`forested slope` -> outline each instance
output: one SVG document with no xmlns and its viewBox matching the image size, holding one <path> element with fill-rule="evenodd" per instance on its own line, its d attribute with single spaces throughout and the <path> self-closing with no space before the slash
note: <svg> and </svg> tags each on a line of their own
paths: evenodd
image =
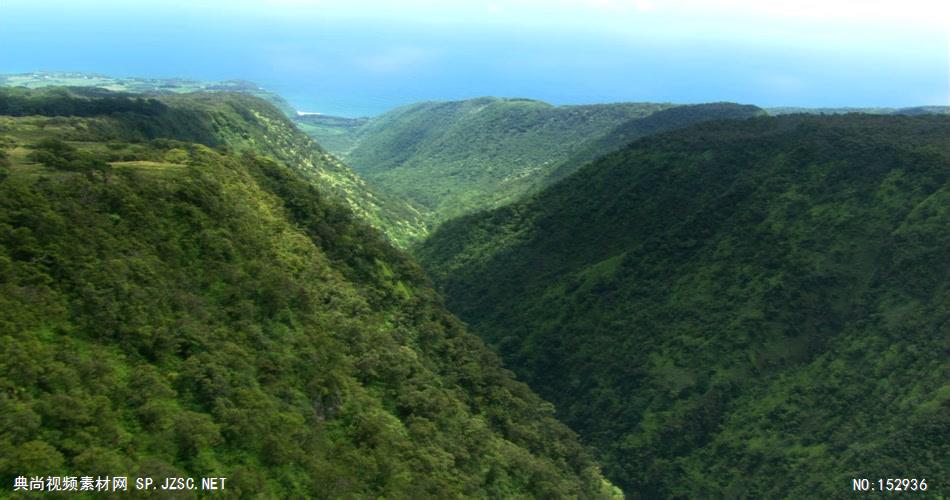
<svg viewBox="0 0 950 500">
<path fill-rule="evenodd" d="M 464 101 L 419 103 L 400 108 L 371 119 L 354 132 L 349 149 L 341 152 L 344 160 L 372 184 L 387 192 L 410 199 L 430 212 L 428 219 L 431 226 L 459 215 L 512 202 L 529 190 L 542 177 L 588 141 L 604 134 L 627 121 L 671 106 L 667 104 L 633 103 L 579 106 L 553 106 L 543 102 L 525 99 L 478 98 Z M 338 143 L 338 136 L 330 136 Z"/>
<path fill-rule="evenodd" d="M 351 119 L 317 116 L 299 118 L 296 122 L 312 137 L 337 149 L 330 148 L 381 190 L 412 200 L 427 212 L 423 215 L 431 226 L 460 215 L 504 205 L 555 182 L 600 156 L 612 152 L 641 137 L 716 119 L 741 119 L 765 113 L 759 107 L 727 103 L 676 106 L 668 104 L 631 103 L 579 106 L 555 106 L 539 101 L 520 99 L 479 98 L 465 101 L 420 103 L 400 108 L 375 118 Z"/>
<path fill-rule="evenodd" d="M 622 124 L 600 137 L 596 137 L 589 141 L 576 153 L 571 156 L 541 180 L 538 187 L 546 187 L 569 175 L 590 162 L 604 155 L 621 149 L 637 139 L 651 135 L 683 128 L 696 124 L 709 121 L 733 119 L 743 119 L 766 114 L 764 110 L 756 106 L 731 103 L 707 103 L 709 104 L 682 105 L 658 111 L 644 117 L 630 120 Z"/>
<path fill-rule="evenodd" d="M 313 114 L 308 114 L 294 118 L 294 123 L 304 132 L 317 141 L 320 145 L 339 157 L 345 157 L 355 145 L 360 129 L 369 122 L 371 118 L 351 118 Z"/>
<path fill-rule="evenodd" d="M 43 115 L 64 117 L 73 116 L 87 117 L 87 128 L 72 131 L 68 139 L 142 141 L 158 138 L 170 138 L 238 152 L 251 151 L 277 159 L 304 173 L 314 184 L 345 203 L 362 218 L 385 233 L 397 244 L 405 245 L 428 233 L 422 214 L 408 203 L 394 196 L 382 194 L 366 185 L 365 181 L 340 161 L 319 146 L 273 106 L 259 98 L 242 93 L 208 92 L 154 96 L 113 92 L 102 89 L 53 87 L 33 90 L 24 88 L 0 88 L 0 114 L 15 116 Z"/>
<path fill-rule="evenodd" d="M 558 408 L 558 416 L 598 450 L 606 474 L 632 497 L 836 498 L 849 495 L 852 478 L 926 478 L 932 495 L 947 495 L 950 470 L 950 249 L 950 120 L 944 116 L 793 116 L 710 123 L 643 139 L 584 168 L 528 200 L 446 223 L 419 248 L 418 256 L 446 296 L 448 306 L 500 352 L 509 367 Z"/>
<path fill-rule="evenodd" d="M 573 434 L 552 418 L 553 409 L 502 368 L 498 358 L 441 306 L 422 271 L 331 195 L 325 195 L 307 178 L 308 167 L 292 168 L 263 154 L 285 139 L 234 124 L 276 119 L 251 113 L 246 122 L 230 122 L 244 107 L 224 96 L 201 96 L 173 102 L 131 101 L 136 110 L 63 116 L 0 116 L 0 479 L 8 488 L 16 475 L 167 477 L 227 476 L 227 497 L 310 498 L 606 497 L 613 493 Z M 213 145 L 242 144 L 242 152 L 154 136 L 200 137 Z M 169 109 L 195 122 L 168 118 Z"/>
</svg>

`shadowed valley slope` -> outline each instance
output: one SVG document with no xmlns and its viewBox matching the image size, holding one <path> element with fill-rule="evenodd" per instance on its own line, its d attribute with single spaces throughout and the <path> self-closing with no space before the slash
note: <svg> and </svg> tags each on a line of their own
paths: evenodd
<svg viewBox="0 0 950 500">
<path fill-rule="evenodd" d="M 706 497 L 836 497 L 849 490 L 852 478 L 904 475 L 930 480 L 930 493 L 948 494 L 941 478 L 950 477 L 950 279 L 950 225 L 950 120 L 945 116 L 793 116 L 710 123 L 642 139 L 591 164 L 524 202 L 447 222 L 416 252 L 447 298 L 448 307 L 499 350 L 508 365 L 557 407 L 558 415 L 598 450 L 606 474 L 633 498 Z"/>
<path fill-rule="evenodd" d="M 502 368 L 497 357 L 445 310 L 420 269 L 322 185 L 334 174 L 333 164 L 284 163 L 297 157 L 274 152 L 296 138 L 270 135 L 283 130 L 273 108 L 260 109 L 246 98 L 219 94 L 157 100 L 55 93 L 6 95 L 7 115 L 0 118 L 0 480 L 10 486 L 17 476 L 227 477 L 227 493 L 235 497 L 297 498 L 608 497 L 616 494 L 569 430 L 553 419 L 553 409 Z M 320 159 L 318 152 L 301 152 L 303 159 Z"/>
</svg>

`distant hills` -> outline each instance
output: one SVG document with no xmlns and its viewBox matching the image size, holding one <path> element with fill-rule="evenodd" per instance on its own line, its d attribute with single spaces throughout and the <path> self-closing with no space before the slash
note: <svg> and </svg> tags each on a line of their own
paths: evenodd
<svg viewBox="0 0 950 500">
<path fill-rule="evenodd" d="M 379 189 L 414 204 L 431 227 L 452 218 L 481 210 L 500 207 L 556 182 L 598 157 L 616 150 L 641 137 L 685 127 L 706 121 L 748 118 L 761 115 L 870 113 L 875 114 L 947 114 L 950 108 L 938 106 L 906 108 L 762 108 L 731 103 L 687 105 L 632 103 L 583 106 L 553 106 L 544 102 L 522 99 L 481 98 L 464 101 L 428 102 L 409 105 L 372 118 L 345 118 L 321 115 L 302 116 L 295 120 L 300 128 L 343 160 Z"/>
<path fill-rule="evenodd" d="M 421 103 L 400 108 L 374 118 L 351 120 L 317 116 L 303 118 L 303 128 L 319 142 L 334 145 L 337 149 L 331 149 L 374 185 L 389 193 L 409 199 L 431 214 L 430 224 L 436 224 L 460 215 L 509 203 L 579 168 L 586 162 L 622 146 L 635 138 L 711 119 L 744 118 L 765 112 L 755 107 L 724 104 L 677 107 L 669 104 L 631 103 L 579 106 L 553 106 L 543 102 L 524 99 L 479 98 L 465 101 Z"/>
<path fill-rule="evenodd" d="M 892 115 L 913 115 L 936 114 L 950 114 L 950 106 L 919 106 L 915 107 L 898 108 L 876 107 L 848 107 L 826 108 L 790 107 L 777 107 L 767 108 L 767 112 L 771 115 L 776 116 L 787 114 L 795 114 L 799 113 L 810 114 L 839 114 L 858 113 Z"/>
<path fill-rule="evenodd" d="M 543 102 L 524 99 L 481 98 L 464 101 L 422 103 L 399 108 L 372 119 L 358 129 L 352 148 L 340 156 L 371 183 L 386 191 L 409 199 L 431 212 L 433 224 L 470 212 L 514 201 L 547 172 L 557 166 L 585 142 L 606 133 L 623 122 L 668 107 L 662 104 L 629 104 L 556 107 Z"/>
<path fill-rule="evenodd" d="M 546 176 L 538 187 L 546 187 L 574 172 L 587 163 L 611 152 L 619 150 L 636 140 L 650 135 L 687 127 L 691 125 L 708 121 L 734 119 L 739 120 L 766 114 L 764 110 L 755 106 L 730 103 L 711 103 L 694 105 L 681 105 L 658 111 L 647 116 L 625 122 L 602 136 L 588 142 L 579 150 Z"/>
<path fill-rule="evenodd" d="M 596 449 L 606 474 L 632 498 L 832 498 L 850 490 L 851 479 L 906 475 L 930 480 L 930 494 L 945 495 L 948 487 L 928 478 L 950 477 L 950 308 L 950 224 L 950 120 L 944 116 L 891 116 L 851 114 L 831 116 L 794 115 L 708 123 L 641 139 L 590 164 L 527 200 L 444 223 L 416 252 L 454 312 L 500 352 L 507 365 L 558 408 L 558 416 Z"/>
<path fill-rule="evenodd" d="M 266 90 L 254 83 L 243 80 L 232 80 L 220 82 L 209 82 L 178 78 L 166 78 L 116 77 L 92 73 L 72 72 L 46 72 L 45 71 L 14 74 L 0 74 L 0 86 L 15 87 L 20 86 L 29 88 L 58 87 L 96 87 L 118 92 L 126 92 L 144 94 L 165 94 L 203 92 L 239 92 L 259 97 L 269 102 L 290 118 L 298 115 L 291 104 L 278 94 Z"/>
<path fill-rule="evenodd" d="M 19 88 L 0 89 L 0 113 L 19 116 L 42 114 L 49 116 L 110 116 L 111 120 L 102 123 L 99 133 L 118 140 L 149 140 L 155 138 L 168 138 L 231 149 L 236 152 L 251 151 L 277 159 L 305 173 L 315 184 L 345 203 L 361 217 L 385 233 L 397 244 L 406 244 L 426 234 L 426 226 L 418 211 L 408 204 L 371 188 L 359 176 L 297 129 L 291 121 L 270 104 L 256 97 L 242 93 L 221 92 L 173 93 L 164 95 L 119 93 L 93 88 L 44 87 L 34 90 Z"/>
<path fill-rule="evenodd" d="M 881 114 L 944 114 L 950 112 L 949 107 L 925 106 L 910 108 L 760 108 L 729 103 L 678 105 L 666 103 L 626 103 L 574 106 L 556 106 L 530 99 L 484 97 L 462 101 L 424 102 L 398 108 L 375 117 L 351 118 L 297 112 L 285 99 L 247 81 L 205 82 L 182 79 L 118 78 L 95 74 L 59 72 L 37 72 L 0 75 L 0 86 L 24 86 L 30 88 L 57 86 L 80 86 L 154 95 L 196 92 L 210 93 L 240 92 L 269 101 L 326 150 L 350 166 L 369 182 L 369 189 L 348 189 L 350 198 L 365 190 L 373 191 L 371 199 L 353 203 L 375 225 L 384 231 L 401 247 L 420 241 L 433 227 L 455 217 L 508 204 L 558 181 L 597 157 L 616 150 L 637 138 L 710 120 L 746 118 L 764 114 L 840 114 L 857 112 Z M 394 211 L 393 217 L 379 212 Z"/>
<path fill-rule="evenodd" d="M 505 370 L 496 356 L 445 309 L 419 267 L 361 219 L 377 213 L 361 204 L 372 198 L 347 170 L 295 129 L 279 111 L 258 98 L 234 93 L 207 93 L 146 97 L 91 89 L 0 89 L 0 478 L 10 488 L 17 476 L 118 476 L 163 478 L 225 476 L 228 497 L 269 498 L 612 498 L 620 494 L 604 478 L 574 434 L 553 418 L 553 409 Z"/>
</svg>

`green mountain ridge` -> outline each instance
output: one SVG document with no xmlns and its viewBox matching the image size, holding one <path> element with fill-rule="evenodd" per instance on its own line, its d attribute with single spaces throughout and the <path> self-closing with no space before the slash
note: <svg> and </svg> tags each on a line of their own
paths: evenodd
<svg viewBox="0 0 950 500">
<path fill-rule="evenodd" d="M 0 92 L 0 369 L 0 479 L 9 486 L 17 476 L 225 477 L 227 498 L 609 498 L 617 495 L 571 432 L 553 418 L 551 407 L 503 369 L 497 357 L 446 310 L 417 265 L 356 216 L 330 189 L 334 166 L 300 140 L 276 110 L 249 96 L 219 94 L 146 99 L 72 90 L 28 91 Z M 182 491 L 167 496 L 195 498 L 199 493 Z"/>
<path fill-rule="evenodd" d="M 943 116 L 881 116 L 853 114 L 837 116 L 800 115 L 707 123 L 641 139 L 588 165 L 549 188 L 512 205 L 446 222 L 415 253 L 445 296 L 448 307 L 500 352 L 507 366 L 557 408 L 557 415 L 595 449 L 607 476 L 631 498 L 838 498 L 850 495 L 853 478 L 912 477 L 929 481 L 928 495 L 941 498 L 950 492 L 941 479 L 950 476 L 950 288 L 950 263 L 943 257 L 950 243 L 950 120 Z"/>
<path fill-rule="evenodd" d="M 240 92 L 264 99 L 269 102 L 288 117 L 293 118 L 297 116 L 297 110 L 280 95 L 266 90 L 254 83 L 242 80 L 232 80 L 220 82 L 205 82 L 180 78 L 162 78 L 116 77 L 94 73 L 72 72 L 54 72 L 41 71 L 35 72 L 12 74 L 0 74 L 0 86 L 15 87 L 24 87 L 34 89 L 50 87 L 90 87 L 101 88 L 112 91 L 151 95 L 163 95 L 200 92 Z"/>
<path fill-rule="evenodd" d="M 937 114 L 950 114 L 950 106 L 917 106 L 901 108 L 883 107 L 822 107 L 818 108 L 802 107 L 775 107 L 765 108 L 770 115 L 777 116 L 788 114 L 840 114 L 857 113 L 891 115 L 914 115 Z"/>
<path fill-rule="evenodd" d="M 765 114 L 760 108 L 729 103 L 690 105 L 627 103 L 577 106 L 556 106 L 532 99 L 483 97 L 464 101 L 426 102 L 402 107 L 374 118 L 347 119 L 322 116 L 308 116 L 296 120 L 302 129 L 320 142 L 334 145 L 331 149 L 380 190 L 411 200 L 428 211 L 427 220 L 432 227 L 451 218 L 480 210 L 499 207 L 552 184 L 598 157 L 621 148 L 637 138 L 710 120 L 739 119 Z"/>
<path fill-rule="evenodd" d="M 540 187 L 546 187 L 571 174 L 587 163 L 609 153 L 619 150 L 638 139 L 646 136 L 687 127 L 691 125 L 708 121 L 734 119 L 739 120 L 767 114 L 760 107 L 723 102 L 691 105 L 681 105 L 655 112 L 642 118 L 634 119 L 620 125 L 605 135 L 590 141 L 580 150 L 547 175 L 540 184 Z"/>
<path fill-rule="evenodd" d="M 327 138 L 344 148 L 334 151 L 370 183 L 384 191 L 408 199 L 429 212 L 430 227 L 459 215 L 512 202 L 531 189 L 536 182 L 590 139 L 606 133 L 621 123 L 667 108 L 668 104 L 628 103 L 576 106 L 556 106 L 532 99 L 484 97 L 462 101 L 426 102 L 405 106 L 368 120 L 357 128 L 313 135 L 319 142 Z"/>
<path fill-rule="evenodd" d="M 359 216 L 387 234 L 395 244 L 405 245 L 427 234 L 423 213 L 411 205 L 393 196 L 380 193 L 368 186 L 362 178 L 296 128 L 291 121 L 262 99 L 242 93 L 208 92 L 155 96 L 114 92 L 93 88 L 67 88 L 49 87 L 35 90 L 20 88 L 0 88 L 0 113 L 24 116 L 34 113 L 62 116 L 91 115 L 90 124 L 96 137 L 126 141 L 165 138 L 201 143 L 207 146 L 228 148 L 237 152 L 251 151 L 270 156 L 304 172 L 317 186 L 346 203 Z M 110 119 L 103 119 L 100 113 L 107 113 Z"/>
</svg>

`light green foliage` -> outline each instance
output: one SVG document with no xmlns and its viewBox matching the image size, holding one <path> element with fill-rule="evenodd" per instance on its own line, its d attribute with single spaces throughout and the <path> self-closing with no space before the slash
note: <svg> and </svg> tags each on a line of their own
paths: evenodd
<svg viewBox="0 0 950 500">
<path fill-rule="evenodd" d="M 352 149 L 356 143 L 359 130 L 371 120 L 367 118 L 349 118 L 323 115 L 309 114 L 310 115 L 297 116 L 294 120 L 295 124 L 305 133 L 316 140 L 320 145 L 335 155 L 344 158 Z"/>
<path fill-rule="evenodd" d="M 950 261 L 945 257 L 950 244 L 950 120 L 941 116 L 796 116 L 705 124 L 643 139 L 595 162 L 527 200 L 446 223 L 417 250 L 419 258 L 446 296 L 447 306 L 500 351 L 508 366 L 557 407 L 558 415 L 597 450 L 606 475 L 634 498 L 836 498 L 849 492 L 851 478 L 926 477 L 936 498 L 950 493 L 942 479 L 950 476 L 950 399 L 945 385 L 950 378 Z"/>
<path fill-rule="evenodd" d="M 481 98 L 467 101 L 422 103 L 401 108 L 372 119 L 346 119 L 318 116 L 299 118 L 297 122 L 303 130 L 342 157 L 373 184 L 386 191 L 411 200 L 423 207 L 422 214 L 432 226 L 456 216 L 509 203 L 563 178 L 597 157 L 622 148 L 637 138 L 710 120 L 745 118 L 765 113 L 757 107 L 723 103 L 687 106 L 641 103 L 555 107 L 543 102 L 523 99 Z"/>
<path fill-rule="evenodd" d="M 14 88 L 0 89 L 0 114 L 19 116 L 42 115 L 59 117 L 33 125 L 32 132 L 22 132 L 26 139 L 43 135 L 46 128 L 58 126 L 68 116 L 84 117 L 83 124 L 63 132 L 66 140 L 145 141 L 160 138 L 176 139 L 239 152 L 252 151 L 282 161 L 303 173 L 318 187 L 346 204 L 363 219 L 384 232 L 395 244 L 404 246 L 428 233 L 421 214 L 406 202 L 371 190 L 362 179 L 345 165 L 316 144 L 275 108 L 258 98 L 240 93 L 212 92 L 145 97 L 90 88 L 52 88 L 37 90 Z"/>
<path fill-rule="evenodd" d="M 556 107 L 543 102 L 525 99 L 480 98 L 465 101 L 420 103 L 400 108 L 368 120 L 355 130 L 350 123 L 332 128 L 333 133 L 309 130 L 321 144 L 330 138 L 341 150 L 333 150 L 372 184 L 387 192 L 412 200 L 424 210 L 423 214 L 431 225 L 477 210 L 499 206 L 517 199 L 588 141 L 604 134 L 624 122 L 671 106 L 667 104 L 638 103 Z M 321 124 L 327 129 L 334 124 L 323 120 Z"/>
<path fill-rule="evenodd" d="M 553 419 L 551 407 L 503 369 L 497 357 L 445 310 L 420 269 L 332 196 L 320 194 L 302 168 L 292 169 L 269 157 L 289 138 L 269 135 L 280 119 L 219 95 L 161 99 L 170 110 L 154 115 L 0 118 L 0 141 L 9 173 L 0 182 L 0 481 L 9 487 L 16 475 L 127 475 L 133 477 L 226 476 L 228 498 L 607 498 L 614 492 L 570 431 Z M 231 152 L 167 138 L 202 137 Z M 87 175 L 83 159 L 107 166 Z"/>
</svg>

